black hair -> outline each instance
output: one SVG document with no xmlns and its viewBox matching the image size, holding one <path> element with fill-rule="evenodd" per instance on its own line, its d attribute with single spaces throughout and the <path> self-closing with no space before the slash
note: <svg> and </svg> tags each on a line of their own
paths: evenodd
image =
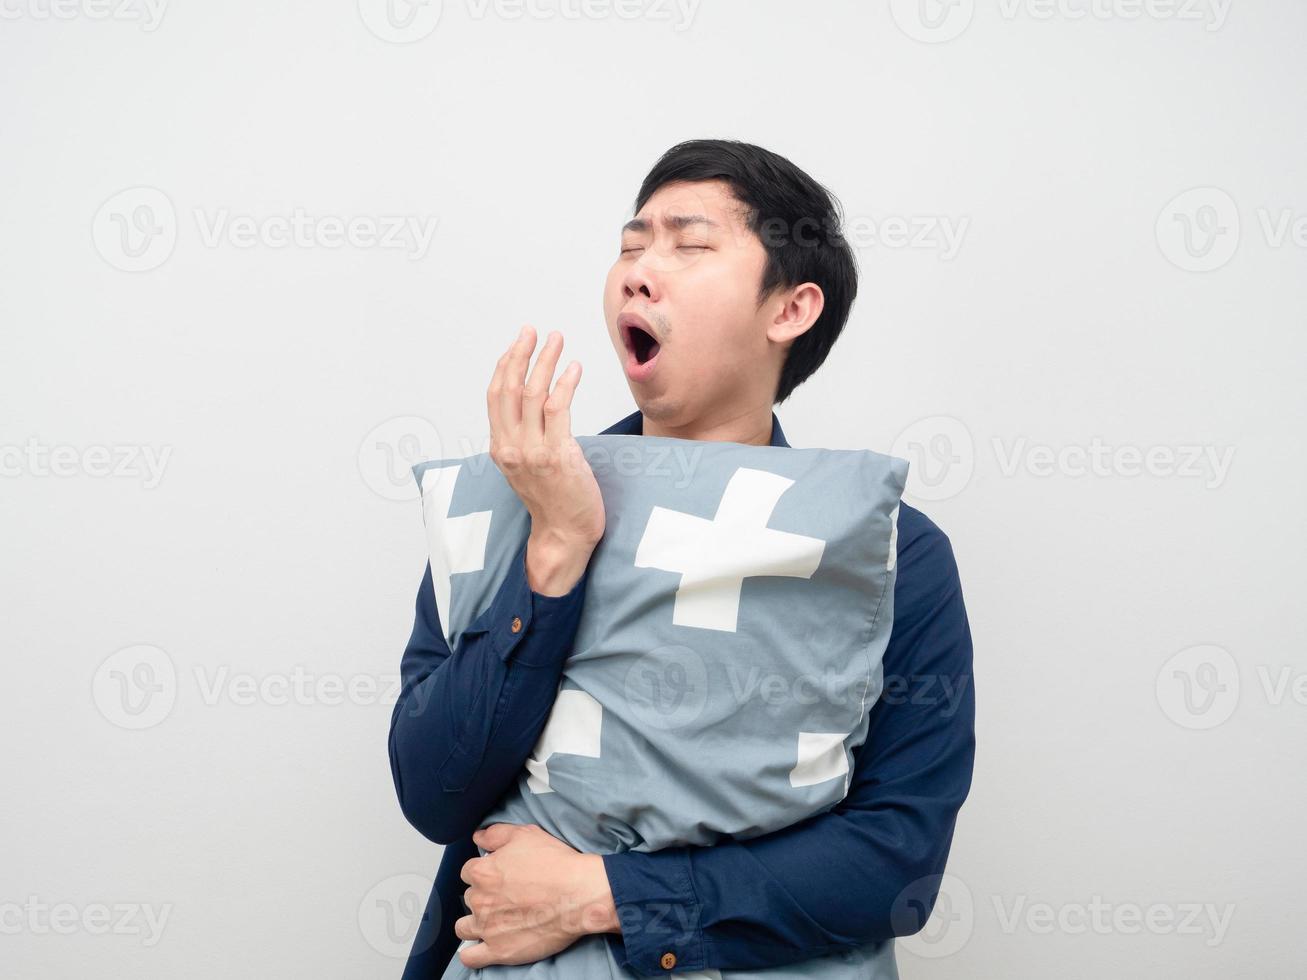
<svg viewBox="0 0 1307 980">
<path fill-rule="evenodd" d="M 638 192 L 635 208 L 637 214 L 656 191 L 668 183 L 720 180 L 728 184 L 734 197 L 744 206 L 746 223 L 766 249 L 767 258 L 758 294 L 759 306 L 774 290 L 812 281 L 822 289 L 825 307 L 810 328 L 792 341 L 782 368 L 773 404 L 782 402 L 823 363 L 846 323 L 856 293 L 858 273 L 855 258 L 841 228 L 843 219 L 838 200 L 818 182 L 781 155 L 752 144 L 732 140 L 704 139 L 681 142 L 664 153 L 646 176 Z"/>
</svg>

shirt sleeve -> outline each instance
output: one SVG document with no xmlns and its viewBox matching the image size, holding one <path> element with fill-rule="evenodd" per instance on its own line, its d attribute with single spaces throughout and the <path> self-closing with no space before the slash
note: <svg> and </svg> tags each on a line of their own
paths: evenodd
<svg viewBox="0 0 1307 980">
<path fill-rule="evenodd" d="M 971 637 L 955 560 L 948 537 L 927 518 L 905 504 L 900 511 L 894 623 L 884 659 L 885 686 L 870 715 L 867 740 L 857 749 L 848 794 L 835 808 L 762 837 L 713 845 L 605 855 L 604 860 L 623 932 L 608 937 L 620 964 L 644 977 L 668 974 L 661 962 L 673 963 L 677 972 L 711 969 L 764 969 L 919 931 L 933 907 L 952 840 L 956 816 L 970 789 L 974 757 L 974 700 Z"/>
<path fill-rule="evenodd" d="M 401 661 L 401 690 L 392 714 L 388 745 L 393 780 L 404 817 L 429 840 L 447 845 L 468 835 L 518 774 L 537 741 L 553 705 L 564 662 L 574 642 L 589 572 L 587 567 L 569 593 L 553 598 L 530 591 L 526 572 L 524 543 L 490 606 L 465 630 L 452 654 L 441 627 L 428 563 L 417 595 L 414 627 Z"/>
</svg>

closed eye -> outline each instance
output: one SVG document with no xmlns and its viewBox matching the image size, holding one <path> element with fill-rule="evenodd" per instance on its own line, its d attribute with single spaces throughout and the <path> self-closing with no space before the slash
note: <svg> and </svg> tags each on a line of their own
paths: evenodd
<svg viewBox="0 0 1307 980">
<path fill-rule="evenodd" d="M 687 245 L 677 246 L 680 249 L 709 250 L 709 246 L 703 245 Z M 621 254 L 627 254 L 640 249 L 644 246 L 633 246 L 631 247 L 621 249 Z"/>
</svg>

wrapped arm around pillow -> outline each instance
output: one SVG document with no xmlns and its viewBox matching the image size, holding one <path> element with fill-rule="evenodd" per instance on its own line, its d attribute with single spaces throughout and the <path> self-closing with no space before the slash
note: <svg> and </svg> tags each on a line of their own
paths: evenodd
<svg viewBox="0 0 1307 980">
<path fill-rule="evenodd" d="M 388 745 L 392 776 L 403 814 L 415 828 L 434 843 L 449 844 L 467 836 L 519 772 L 537 740 L 553 704 L 562 667 L 574 639 L 588 577 L 588 569 L 568 594 L 556 597 L 533 593 L 527 585 L 524 544 L 492 604 L 463 634 L 452 655 L 440 622 L 428 563 L 417 597 L 414 628 L 401 662 L 402 689 L 392 714 Z M 513 632 L 513 619 L 521 620 L 519 630 Z"/>
<path fill-rule="evenodd" d="M 834 950 L 915 933 L 930 913 L 948 857 L 957 816 L 971 784 L 975 750 L 972 640 L 956 562 L 948 537 L 923 514 L 905 505 L 900 517 L 894 627 L 884 658 L 886 675 L 897 695 L 873 706 L 866 743 L 854 751 L 855 767 L 848 795 L 833 809 L 764 836 L 703 847 L 673 847 L 654 852 L 629 851 L 604 857 L 625 935 L 611 937 L 620 964 L 643 977 L 665 975 L 659 956 L 671 949 L 686 970 L 738 970 L 796 963 Z M 649 928 L 656 915 L 661 928 Z"/>
</svg>

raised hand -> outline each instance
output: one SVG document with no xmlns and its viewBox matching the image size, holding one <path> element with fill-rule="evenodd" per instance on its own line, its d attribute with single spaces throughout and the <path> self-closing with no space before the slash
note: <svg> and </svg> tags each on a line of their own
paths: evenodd
<svg viewBox="0 0 1307 980">
<path fill-rule="evenodd" d="M 580 577 L 606 526 L 603 501 L 596 479 L 570 429 L 570 406 L 581 375 L 581 363 L 572 361 L 554 383 L 554 373 L 564 343 L 560 332 L 550 332 L 528 379 L 525 374 L 537 341 L 534 328 L 527 324 L 498 361 L 487 392 L 491 458 L 527 508 L 532 522 L 526 557 L 528 586 L 542 595 L 564 595 Z"/>
</svg>

